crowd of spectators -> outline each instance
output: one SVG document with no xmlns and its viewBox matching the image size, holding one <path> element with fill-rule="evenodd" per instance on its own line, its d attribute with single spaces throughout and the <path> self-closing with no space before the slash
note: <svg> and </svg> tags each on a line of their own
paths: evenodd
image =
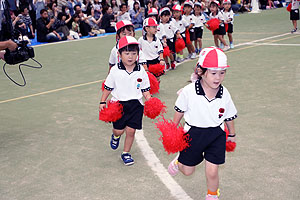
<svg viewBox="0 0 300 200">
<path fill-rule="evenodd" d="M 141 28 L 144 20 L 147 16 L 148 11 L 152 8 L 157 8 L 158 10 L 163 6 L 171 6 L 175 3 L 182 3 L 184 0 L 96 0 L 18 0 L 0 0 L 0 22 L 5 22 L 3 16 L 4 6 L 4 2 L 8 1 L 13 27 L 22 35 L 24 39 L 32 39 L 37 36 L 37 42 L 50 42 L 62 40 L 69 40 L 78 39 L 82 36 L 94 36 L 101 33 L 110 33 L 115 32 L 115 23 L 124 19 L 129 20 L 134 24 L 135 28 Z M 246 12 L 250 11 L 250 0 L 231 0 L 233 12 Z M 280 2 L 277 0 L 259 0 L 261 9 L 280 7 Z M 210 0 L 201 0 L 208 6 Z M 1 23 L 0 30 L 2 35 L 2 23 Z"/>
</svg>

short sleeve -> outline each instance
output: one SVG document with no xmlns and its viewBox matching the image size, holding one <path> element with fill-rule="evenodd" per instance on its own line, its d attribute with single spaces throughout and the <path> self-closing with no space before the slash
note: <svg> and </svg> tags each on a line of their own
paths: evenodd
<svg viewBox="0 0 300 200">
<path fill-rule="evenodd" d="M 187 111 L 188 105 L 188 100 L 186 90 L 184 87 L 182 91 L 179 95 L 175 103 L 175 107 L 174 108 L 177 112 L 181 112 L 182 113 L 186 111 Z"/>
<path fill-rule="evenodd" d="M 226 107 L 224 115 L 225 119 L 225 121 L 230 121 L 235 119 L 236 117 L 237 119 L 237 110 L 233 102 L 229 93 L 228 92 L 229 98 L 228 96 L 228 101 L 226 103 Z"/>
<path fill-rule="evenodd" d="M 144 92 L 149 91 L 150 89 L 150 83 L 148 75 L 144 69 L 143 66 L 140 66 L 143 74 L 142 77 L 143 80 L 141 86 L 141 91 Z"/>
<path fill-rule="evenodd" d="M 115 87 L 115 82 L 113 74 L 114 74 L 114 70 L 115 68 L 117 69 L 119 68 L 115 67 L 114 68 L 113 67 L 105 80 L 104 84 L 104 88 L 110 91 L 112 91 Z"/>
<path fill-rule="evenodd" d="M 118 63 L 117 58 L 117 54 L 116 47 L 114 47 L 111 51 L 109 59 L 109 64 L 112 66 Z"/>
</svg>

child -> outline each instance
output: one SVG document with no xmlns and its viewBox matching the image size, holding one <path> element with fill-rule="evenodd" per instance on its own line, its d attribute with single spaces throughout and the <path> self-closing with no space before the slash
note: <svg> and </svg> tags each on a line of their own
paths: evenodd
<svg viewBox="0 0 300 200">
<path fill-rule="evenodd" d="M 190 0 L 188 0 L 184 2 L 184 14 L 182 17 L 188 24 L 186 30 L 189 34 L 189 38 L 186 38 L 190 40 L 189 42 L 187 39 L 186 44 L 187 48 L 189 53 L 188 58 L 195 59 L 196 57 L 195 49 L 192 43 L 194 40 L 195 42 L 195 36 L 194 27 L 195 23 L 194 18 L 192 14 L 192 12 L 194 5 L 192 1 Z"/>
<path fill-rule="evenodd" d="M 171 52 L 169 57 L 171 62 L 171 69 L 175 69 L 175 62 L 174 58 L 173 53 L 175 53 L 175 43 L 174 36 L 177 30 L 178 29 L 174 26 L 172 24 L 170 19 L 171 13 L 170 9 L 167 7 L 165 7 L 160 10 L 160 16 L 161 20 L 159 25 L 158 28 L 157 36 L 158 36 L 162 43 L 164 48 L 167 47 L 168 47 Z M 168 57 L 165 57 L 166 69 L 167 72 L 170 68 L 170 65 L 168 61 Z"/>
<path fill-rule="evenodd" d="M 291 33 L 295 33 L 297 30 L 297 20 L 299 20 L 299 1 L 297 0 L 292 0 L 291 5 L 292 3 L 290 14 L 290 20 L 292 21 L 293 27 L 294 28 L 291 32 Z"/>
<path fill-rule="evenodd" d="M 72 26 L 72 30 L 71 28 L 73 36 L 76 36 L 73 38 L 77 39 L 81 39 L 80 38 L 82 35 L 80 32 L 79 22 L 80 18 L 78 14 L 74 14 L 72 18 L 73 18 Z M 77 32 L 77 36 L 76 34 Z"/>
<path fill-rule="evenodd" d="M 189 135 L 190 145 L 186 150 L 180 152 L 173 161 L 169 164 L 168 171 L 172 176 L 176 175 L 180 170 L 186 176 L 193 174 L 197 165 L 205 159 L 205 171 L 208 190 L 206 200 L 214 200 L 218 199 L 217 192 L 219 187 L 218 166 L 225 162 L 225 152 L 226 134 L 224 131 L 224 121 L 229 129 L 229 134 L 228 141 L 235 142 L 235 135 L 234 120 L 237 116 L 237 112 L 230 95 L 227 89 L 222 84 L 228 67 L 227 62 L 227 58 L 223 51 L 215 47 L 203 48 L 200 53 L 197 68 L 200 77 L 195 83 L 191 83 L 183 88 L 182 92 L 179 95 L 175 104 L 175 111 L 173 122 L 178 125 L 183 116 L 186 122 L 184 128 Z"/>
<path fill-rule="evenodd" d="M 116 38 L 117 42 L 116 47 L 115 45 L 111 51 L 111 53 L 109 59 L 109 69 L 118 63 L 120 60 L 117 52 L 118 52 L 117 46 L 120 39 L 125 36 L 130 36 L 134 37 L 135 35 L 134 26 L 130 21 L 126 20 L 123 20 L 116 23 Z M 143 65 L 146 71 L 147 69 L 146 61 L 141 51 L 140 53 L 139 51 L 139 55 L 138 57 L 139 63 Z"/>
<path fill-rule="evenodd" d="M 195 39 L 194 43 L 195 47 L 195 51 L 198 55 L 199 54 L 202 48 L 202 40 L 203 30 L 203 26 L 206 22 L 205 17 L 202 13 L 201 8 L 201 3 L 199 2 L 195 2 L 194 6 L 194 10 L 195 28 Z"/>
<path fill-rule="evenodd" d="M 155 35 L 157 32 L 157 27 L 158 25 L 155 19 L 151 18 L 148 18 L 144 20 L 143 28 L 145 32 L 145 36 L 140 37 L 138 41 L 140 49 L 145 57 L 147 61 L 147 66 L 148 68 L 150 64 L 156 64 L 160 63 L 161 65 L 165 65 L 165 62 L 163 56 L 163 50 L 162 45 L 160 41 Z"/>
<path fill-rule="evenodd" d="M 123 115 L 121 119 L 113 123 L 113 133 L 111 137 L 110 146 L 114 151 L 118 148 L 121 135 L 126 131 L 126 137 L 125 139 L 123 153 L 121 154 L 121 158 L 126 166 L 134 164 L 134 161 L 130 153 L 131 148 L 134 141 L 135 131 L 142 128 L 143 109 L 142 100 L 143 95 L 147 101 L 151 98 L 150 91 L 150 86 L 148 76 L 143 67 L 136 62 L 138 55 L 139 49 L 137 40 L 134 37 L 126 36 L 121 38 L 118 44 L 118 54 L 120 55 L 121 61 L 116 66 L 112 68 L 106 79 L 105 84 L 100 103 L 99 108 L 100 111 L 106 107 L 106 101 L 110 93 L 112 96 L 112 101 L 119 101 L 123 106 Z"/>
<path fill-rule="evenodd" d="M 159 14 L 157 9 L 155 8 L 150 8 L 148 12 L 148 17 L 150 17 L 156 20 L 157 22 L 158 20 L 158 14 Z"/>
<path fill-rule="evenodd" d="M 223 45 L 224 45 L 223 51 L 227 51 L 230 47 L 227 44 L 223 37 L 226 33 L 225 27 L 224 24 L 224 18 L 222 13 L 223 12 L 219 10 L 218 5 L 219 7 L 219 2 L 217 1 L 212 1 L 210 4 L 210 10 L 211 12 L 209 16 L 210 19 L 216 18 L 219 20 L 220 24 L 218 29 L 213 32 L 215 45 L 218 47 L 219 47 L 219 43 L 218 40 L 220 40 L 222 44 Z"/>
<path fill-rule="evenodd" d="M 183 38 L 186 43 L 185 32 L 186 28 L 188 25 L 188 24 L 184 19 L 183 20 L 181 15 L 182 9 L 180 5 L 175 5 L 172 7 L 173 13 L 173 17 L 172 22 L 171 20 L 172 25 L 176 27 L 178 31 L 176 33 L 176 38 L 174 39 Z M 179 62 L 179 63 L 184 61 L 183 55 L 183 51 L 179 51 L 177 55 L 177 62 Z"/>
<path fill-rule="evenodd" d="M 223 13 L 225 26 L 225 29 L 228 35 L 228 38 L 230 43 L 230 47 L 231 49 L 234 48 L 233 41 L 232 32 L 233 34 L 233 21 L 234 13 L 231 7 L 231 1 L 229 0 L 224 0 L 223 3 L 224 9 Z"/>
</svg>

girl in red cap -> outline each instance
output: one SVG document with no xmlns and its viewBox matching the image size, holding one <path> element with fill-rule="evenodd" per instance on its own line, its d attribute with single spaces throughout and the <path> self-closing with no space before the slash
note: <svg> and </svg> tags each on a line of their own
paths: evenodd
<svg viewBox="0 0 300 200">
<path fill-rule="evenodd" d="M 235 130 L 233 121 L 237 116 L 237 111 L 227 89 L 222 84 L 228 67 L 227 62 L 227 58 L 223 51 L 215 47 L 203 48 L 200 53 L 197 67 L 199 78 L 196 82 L 190 84 L 184 87 L 177 99 L 174 107 L 175 111 L 173 121 L 177 126 L 184 116 L 185 122 L 184 130 L 189 134 L 190 146 L 179 153 L 169 165 L 168 170 L 172 176 L 176 175 L 179 171 L 188 176 L 193 174 L 198 164 L 205 160 L 205 172 L 207 183 L 207 191 L 206 200 L 218 200 L 219 179 L 218 170 L 219 166 L 225 162 L 225 156 L 226 134 L 224 131 L 224 124 L 225 122 L 229 130 L 229 136 L 227 140 L 235 143 Z"/>
</svg>

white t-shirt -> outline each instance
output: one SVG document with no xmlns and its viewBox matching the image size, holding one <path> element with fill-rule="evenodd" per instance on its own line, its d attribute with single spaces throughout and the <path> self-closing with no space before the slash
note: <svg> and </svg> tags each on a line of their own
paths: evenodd
<svg viewBox="0 0 300 200">
<path fill-rule="evenodd" d="M 131 18 L 129 12 L 125 12 L 124 14 L 119 16 L 118 14 L 117 18 L 117 22 L 121 21 L 122 20 L 126 20 L 131 21 Z M 118 13 L 119 14 L 121 11 L 118 12 Z"/>
<path fill-rule="evenodd" d="M 118 48 L 117 50 L 116 46 L 114 46 L 111 51 L 109 59 L 109 65 L 111 66 L 115 65 L 121 61 L 121 58 L 119 57 L 117 51 L 118 53 Z M 146 64 L 146 61 L 145 56 L 144 56 L 142 51 L 139 51 L 139 55 L 137 59 L 138 63 L 141 64 Z"/>
<path fill-rule="evenodd" d="M 173 23 L 170 22 L 165 24 L 162 23 L 161 22 L 157 28 L 157 34 L 156 34 L 159 39 L 162 40 L 164 36 L 165 37 L 168 39 L 173 39 L 176 32 L 178 30 L 177 27 L 175 27 Z"/>
<path fill-rule="evenodd" d="M 111 70 L 106 79 L 104 88 L 110 91 L 111 91 L 112 99 L 114 101 L 126 101 L 136 99 L 140 101 L 142 104 L 142 99 L 143 95 L 142 93 L 150 90 L 150 84 L 148 76 L 142 65 L 141 67 L 138 63 L 132 72 L 128 72 L 122 62 L 118 63 L 118 64 L 111 68 Z"/>
<path fill-rule="evenodd" d="M 176 101 L 174 109 L 178 112 L 183 112 L 185 121 L 189 125 L 203 128 L 214 127 L 220 126 L 225 121 L 229 121 L 235 119 L 237 116 L 237 111 L 234 104 L 228 91 L 225 87 L 221 85 L 219 91 L 214 99 L 210 100 L 206 97 L 203 89 L 199 79 L 194 83 L 192 83 L 184 87 L 182 91 L 179 95 Z M 188 127 L 185 126 L 187 130 Z"/>
<path fill-rule="evenodd" d="M 182 15 L 182 17 L 188 24 L 188 26 L 192 24 L 196 25 L 195 24 L 195 21 L 193 15 L 192 14 L 190 15 L 186 16 L 188 15 Z"/>
<path fill-rule="evenodd" d="M 292 3 L 291 9 L 293 10 L 298 9 L 299 9 L 299 4 L 300 2 L 297 0 L 292 0 L 291 4 Z"/>
<path fill-rule="evenodd" d="M 162 45 L 160 41 L 157 37 L 154 37 L 153 41 L 149 42 L 146 37 L 147 36 L 143 36 L 138 39 L 140 50 L 141 51 L 143 52 L 143 56 L 144 55 L 146 60 L 151 60 L 155 59 L 160 56 L 158 55 L 161 53 L 163 53 L 163 49 Z"/>
<path fill-rule="evenodd" d="M 171 20 L 172 25 L 176 27 L 180 32 L 181 33 L 185 33 L 186 27 L 187 27 L 189 26 L 188 21 L 187 23 L 184 19 L 178 20 L 178 21 L 173 18 L 172 17 L 172 22 Z"/>
<path fill-rule="evenodd" d="M 198 16 L 193 15 L 195 23 L 194 27 L 196 28 L 197 27 L 203 27 L 204 23 L 206 23 L 206 20 L 204 15 L 202 14 Z"/>
<path fill-rule="evenodd" d="M 229 12 L 223 11 L 224 22 L 230 19 L 231 19 L 231 22 L 229 23 L 233 24 L 234 16 L 234 11 L 233 13 L 232 8 Z"/>
</svg>

